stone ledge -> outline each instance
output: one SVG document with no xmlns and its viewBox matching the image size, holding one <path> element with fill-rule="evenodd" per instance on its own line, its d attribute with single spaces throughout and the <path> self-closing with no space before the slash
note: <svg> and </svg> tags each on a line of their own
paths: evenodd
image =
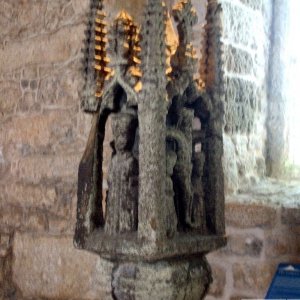
<svg viewBox="0 0 300 300">
<path fill-rule="evenodd" d="M 226 236 L 210 235 L 205 236 L 193 233 L 177 234 L 172 239 L 161 241 L 145 242 L 138 238 L 137 233 L 132 233 L 121 236 L 110 236 L 105 234 L 102 229 L 97 229 L 89 236 L 84 246 L 77 244 L 78 248 L 83 248 L 95 253 L 97 253 L 103 257 L 112 260 L 125 260 L 138 261 L 140 260 L 149 262 L 164 259 L 194 255 L 204 254 L 218 249 L 226 245 Z"/>
<path fill-rule="evenodd" d="M 228 195 L 226 201 L 228 204 L 232 203 L 245 204 L 262 205 L 266 207 L 280 208 L 285 208 L 300 209 L 300 181 L 283 181 L 270 179 L 266 179 L 250 187 L 240 189 L 239 193 L 235 195 Z"/>
<path fill-rule="evenodd" d="M 292 182 L 288 182 L 271 180 L 265 180 L 249 188 L 241 190 L 239 194 L 235 195 L 227 196 L 226 203 L 226 209 L 225 213 L 227 225 L 242 228 L 260 227 L 267 228 L 273 227 L 279 221 L 276 216 L 280 215 L 281 224 L 289 226 L 300 226 L 300 183 L 296 181 Z"/>
</svg>

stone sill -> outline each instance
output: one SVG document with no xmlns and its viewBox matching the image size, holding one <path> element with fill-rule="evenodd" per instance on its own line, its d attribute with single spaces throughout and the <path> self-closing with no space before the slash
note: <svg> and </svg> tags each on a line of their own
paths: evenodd
<svg viewBox="0 0 300 300">
<path fill-rule="evenodd" d="M 294 180 L 288 181 L 269 179 L 265 179 L 250 187 L 240 189 L 238 193 L 234 195 L 228 195 L 226 198 L 226 204 L 232 203 L 249 204 L 253 204 L 268 206 L 276 208 L 284 207 L 289 208 L 300 208 L 300 180 Z"/>
<path fill-rule="evenodd" d="M 216 250 L 226 245 L 226 237 L 222 235 L 208 235 L 204 236 L 199 234 L 191 233 L 178 233 L 173 238 L 160 241 L 143 241 L 137 238 L 137 234 L 133 233 L 117 236 L 112 236 L 106 235 L 103 231 L 98 229 L 93 232 L 89 237 L 84 248 L 85 249 L 98 254 L 104 258 L 111 260 L 124 260 L 135 261 L 141 260 L 150 262 L 165 259 L 171 259 L 177 257 L 182 257 L 203 254 Z"/>
</svg>

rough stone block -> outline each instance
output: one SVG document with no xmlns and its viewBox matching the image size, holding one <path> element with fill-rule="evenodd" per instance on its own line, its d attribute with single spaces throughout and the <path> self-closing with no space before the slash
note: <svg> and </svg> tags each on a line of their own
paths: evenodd
<svg viewBox="0 0 300 300">
<path fill-rule="evenodd" d="M 39 85 L 38 96 L 38 100 L 42 105 L 60 107 L 71 107 L 75 105 L 74 99 L 80 99 L 79 94 L 83 87 L 83 76 L 76 70 L 72 70 L 75 66 L 79 69 L 80 65 L 81 67 L 80 61 L 73 61 L 71 66 L 67 66 L 68 71 L 60 68 L 56 69 L 51 66 L 47 65 L 41 68 L 41 72 L 46 73 L 46 75 L 42 77 Z"/>
<path fill-rule="evenodd" d="M 265 2 L 262 0 L 240 0 L 240 2 L 249 7 L 256 10 L 261 10 L 262 8 L 262 2 Z"/>
<path fill-rule="evenodd" d="M 255 83 L 245 79 L 236 77 L 226 77 L 226 90 L 225 121 L 226 119 L 225 130 L 228 132 L 234 133 L 238 132 L 245 133 L 250 133 L 253 129 L 255 113 L 257 108 L 258 102 L 260 95 L 260 89 Z"/>
<path fill-rule="evenodd" d="M 24 40 L 21 48 L 19 41 L 8 42 L 4 47 L 0 48 L 0 75 L 10 71 L 15 70 L 30 64 L 41 64 L 45 62 L 50 63 L 56 63 L 68 61 L 72 57 L 76 56 L 82 47 L 82 39 L 85 26 L 82 24 L 74 26 L 66 26 L 52 34 L 46 34 L 37 36 L 30 39 Z"/>
<path fill-rule="evenodd" d="M 224 48 L 225 65 L 224 66 L 227 72 L 233 73 L 241 75 L 253 76 L 256 77 L 257 75 L 257 66 L 253 57 L 252 53 L 235 47 L 231 45 L 225 45 Z"/>
<path fill-rule="evenodd" d="M 37 102 L 36 96 L 36 92 L 30 91 L 26 91 L 23 95 L 18 104 L 17 109 L 18 112 L 40 112 L 41 110 L 41 106 L 39 102 Z"/>
<path fill-rule="evenodd" d="M 225 217 L 227 225 L 236 227 L 241 228 L 247 228 L 260 227 L 264 228 L 271 227 L 275 225 L 276 221 L 277 212 L 275 208 L 270 207 L 260 204 L 231 203 L 227 203 L 225 211 Z"/>
<path fill-rule="evenodd" d="M 237 158 L 236 157 L 236 150 L 234 145 L 229 135 L 225 134 L 223 136 L 224 149 L 223 162 L 224 174 L 226 174 L 226 176 L 224 176 L 224 181 L 225 195 L 234 193 L 238 188 L 238 184 L 239 180 L 238 170 L 236 162 Z"/>
<path fill-rule="evenodd" d="M 295 226 L 299 226 L 300 224 L 300 207 L 296 206 L 298 207 L 282 207 L 281 216 L 281 220 L 282 224 L 287 225 Z"/>
<path fill-rule="evenodd" d="M 234 287 L 238 289 L 246 290 L 251 291 L 256 291 L 256 297 L 264 296 L 270 284 L 276 269 L 276 266 L 272 266 L 271 264 L 263 263 L 234 263 L 233 266 L 233 273 Z"/>
<path fill-rule="evenodd" d="M 60 155 L 51 155 L 45 156 L 41 155 L 37 155 L 33 157 L 27 157 L 17 162 L 13 165 L 11 173 L 19 179 L 25 182 L 39 183 L 43 179 L 54 180 L 64 178 L 73 179 L 75 180 L 76 175 L 80 158 L 80 154 Z"/>
<path fill-rule="evenodd" d="M 33 6 L 33 1 L 22 2 L 22 9 L 19 10 L 18 2 L 11 1 L 1 1 L 0 6 L 0 11 L 4 13 L 1 19 L 1 29 L 0 40 L 7 40 L 14 39 L 24 36 L 34 29 L 34 31 L 37 31 L 37 27 L 40 31 L 43 28 L 41 15 L 44 10 L 46 3 L 36 3 Z M 12 21 L 16 19 L 16 22 Z"/>
<path fill-rule="evenodd" d="M 72 111 L 62 110 L 54 110 L 56 111 L 51 111 L 38 115 L 17 117 L 10 119 L 1 124 L 0 133 L 0 144 L 6 145 L 9 144 L 13 144 L 16 149 L 16 144 L 22 150 L 22 145 L 26 145 L 29 150 L 26 152 L 32 153 L 36 153 L 40 152 L 45 153 L 45 149 L 49 148 L 49 152 L 56 150 L 55 146 L 62 144 L 69 144 L 73 141 L 74 137 L 70 135 L 74 127 L 76 127 L 76 120 L 74 120 L 74 116 L 71 115 Z M 25 153 L 21 153 L 21 155 Z"/>
<path fill-rule="evenodd" d="M 102 260 L 96 256 L 83 251 L 75 250 L 72 242 L 72 238 L 68 237 L 38 236 L 17 233 L 15 237 L 13 251 L 15 258 L 13 262 L 13 280 L 16 285 L 21 291 L 25 297 L 33 299 L 45 298 L 50 299 L 74 299 L 87 300 L 112 299 L 111 294 L 111 280 L 112 264 Z"/>
<path fill-rule="evenodd" d="M 263 42 L 265 37 L 256 34 L 259 29 L 263 28 L 263 18 L 254 13 L 252 13 L 248 10 L 236 5 L 230 1 L 228 2 L 223 2 L 224 28 L 224 38 L 229 41 L 233 43 L 242 45 L 251 48 L 257 48 L 259 43 Z"/>
<path fill-rule="evenodd" d="M 2 230 L 9 231 L 17 229 L 21 227 L 23 220 L 23 210 L 16 206 L 12 206 L 7 203 L 5 204 L 0 206 L 0 229 Z"/>
<path fill-rule="evenodd" d="M 229 236 L 228 234 L 227 246 L 220 252 L 224 252 L 225 254 L 234 255 L 239 255 L 243 256 L 246 255 L 254 257 L 259 257 L 262 251 L 263 245 L 263 240 L 251 234 L 243 234 L 245 235 L 237 234 L 230 234 Z"/>
<path fill-rule="evenodd" d="M 9 175 L 10 163 L 6 158 L 6 155 L 4 153 L 3 148 L 4 147 L 0 146 L 0 180 L 4 180 Z"/>
<path fill-rule="evenodd" d="M 224 290 L 226 283 L 226 270 L 222 267 L 216 264 L 211 264 L 212 273 L 213 281 L 209 289 L 209 295 L 211 295 L 217 297 L 222 297 L 223 293 L 224 295 Z"/>
<path fill-rule="evenodd" d="M 10 80 L 5 80 L 7 81 L 0 81 L 0 96 L 1 94 L 0 101 L 0 106 L 1 118 L 5 116 L 7 116 L 13 114 L 18 102 L 21 97 L 21 92 L 20 85 L 18 82 Z"/>
<path fill-rule="evenodd" d="M 10 236 L 6 234 L 0 234 L 0 257 L 4 257 L 7 256 L 9 248 L 10 248 Z M 1 283 L 1 278 L 0 281 Z"/>
<path fill-rule="evenodd" d="M 266 245 L 265 249 L 265 253 L 267 257 L 276 258 L 287 255 L 292 256 L 290 255 L 295 255 L 299 254 L 300 250 L 300 236 L 288 228 L 283 227 L 276 231 L 267 231 L 265 234 Z"/>
<path fill-rule="evenodd" d="M 27 208 L 32 208 L 37 207 L 45 209 L 49 209 L 54 206 L 56 198 L 56 193 L 54 187 L 50 187 L 48 188 L 44 186 L 40 185 L 36 185 L 20 183 L 16 182 L 10 184 L 0 185 L 3 195 L 0 199 L 0 204 L 5 204 L 8 200 L 11 205 L 21 206 Z"/>
<path fill-rule="evenodd" d="M 1 256 L 0 259 L 0 287 L 3 282 L 4 280 L 4 260 Z M 1 292 L 0 295 L 1 297 Z"/>
<path fill-rule="evenodd" d="M 43 212 L 32 210 L 29 212 L 24 214 L 24 216 L 22 224 L 22 230 L 26 230 L 28 232 L 37 232 L 35 233 L 41 232 L 45 232 L 48 228 L 48 220 L 46 214 Z"/>
<path fill-rule="evenodd" d="M 72 235 L 75 229 L 75 224 L 73 220 L 72 224 L 69 223 L 71 223 L 70 219 L 55 217 L 57 216 L 49 216 L 49 233 L 52 234 L 60 235 L 63 234 L 68 234 Z"/>
</svg>

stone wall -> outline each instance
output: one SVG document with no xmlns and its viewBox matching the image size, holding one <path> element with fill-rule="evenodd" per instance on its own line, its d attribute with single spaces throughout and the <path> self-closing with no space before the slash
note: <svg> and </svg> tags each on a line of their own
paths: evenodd
<svg viewBox="0 0 300 300">
<path fill-rule="evenodd" d="M 213 269 L 214 282 L 210 290 L 210 295 L 205 299 L 210 300 L 223 299 L 233 300 L 265 298 L 266 294 L 279 263 L 283 262 L 290 263 L 300 263 L 300 207 L 299 203 L 300 191 L 299 182 L 287 184 L 283 182 L 270 181 L 261 183 L 243 192 L 237 196 L 228 197 L 226 205 L 226 227 L 228 238 L 228 245 L 220 251 L 207 255 Z"/>
<path fill-rule="evenodd" d="M 224 148 L 224 164 L 226 177 L 225 182 L 227 193 L 234 193 L 240 186 L 252 184 L 265 174 L 265 154 L 266 132 L 265 124 L 267 113 L 267 79 L 270 29 L 272 12 L 272 0 L 220 0 L 223 10 L 223 25 L 222 40 L 224 47 L 223 64 L 225 92 L 225 119 Z"/>
<path fill-rule="evenodd" d="M 76 207 L 76 185 L 78 164 L 84 149 L 90 125 L 89 118 L 79 111 L 79 93 L 82 88 L 82 80 L 79 68 L 82 43 L 84 32 L 85 13 L 88 7 L 88 1 L 77 0 L 47 1 L 18 1 L 2 0 L 0 4 L 0 189 L 0 299 L 23 299 L 22 295 L 35 298 L 64 293 L 71 282 L 77 291 L 81 288 L 87 290 L 89 286 L 81 285 L 81 277 L 89 277 L 89 271 L 95 269 L 94 262 L 98 260 L 74 251 L 71 237 L 74 231 Z M 23 272 L 27 268 L 35 272 L 33 277 Z M 53 252 L 60 259 L 56 261 L 51 260 Z M 42 269 L 41 264 L 47 265 L 46 274 Z M 65 271 L 70 274 L 64 280 Z M 72 274 L 78 274 L 71 281 Z M 44 290 L 38 291 L 42 284 Z"/>
</svg>

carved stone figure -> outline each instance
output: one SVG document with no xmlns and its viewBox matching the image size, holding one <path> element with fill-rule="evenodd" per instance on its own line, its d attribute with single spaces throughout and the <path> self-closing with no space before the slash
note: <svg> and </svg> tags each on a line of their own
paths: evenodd
<svg viewBox="0 0 300 300">
<path fill-rule="evenodd" d="M 166 186 L 166 203 L 168 213 L 166 223 L 167 221 L 167 236 L 170 237 L 174 236 L 175 232 L 177 231 L 178 219 L 176 213 L 174 199 L 175 195 L 173 182 L 172 178 L 174 174 L 174 168 L 176 164 L 177 159 L 177 155 L 175 151 L 169 150 L 167 152 L 166 171 L 167 169 Z"/>
<path fill-rule="evenodd" d="M 105 221 L 105 232 L 108 234 L 112 234 L 129 232 L 137 230 L 138 204 L 138 162 L 132 153 L 137 125 L 137 120 L 131 115 L 127 113 L 119 113 L 112 116 L 112 130 L 114 139 L 113 144 L 114 153 L 113 154 L 109 174 L 108 183 L 109 189 L 107 197 L 107 211 Z"/>
<path fill-rule="evenodd" d="M 204 195 L 202 176 L 203 178 L 203 172 L 205 161 L 205 156 L 201 149 L 196 149 L 196 153 L 194 154 L 193 163 L 193 174 L 192 178 L 193 194 L 193 198 L 191 208 L 191 222 L 193 227 L 197 229 L 203 234 L 207 234 L 206 225 L 205 200 Z M 198 144 L 196 148 L 202 146 Z"/>
</svg>

